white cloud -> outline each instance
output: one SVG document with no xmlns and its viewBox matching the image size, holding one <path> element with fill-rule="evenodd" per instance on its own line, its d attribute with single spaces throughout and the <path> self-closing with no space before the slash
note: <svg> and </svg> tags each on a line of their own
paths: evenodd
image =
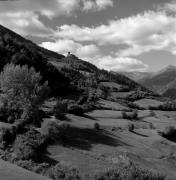
<svg viewBox="0 0 176 180">
<path fill-rule="evenodd" d="M 45 27 L 43 23 L 38 19 L 38 15 L 31 12 L 20 12 L 12 13 L 8 12 L 10 13 L 0 13 L 0 24 L 2 24 L 14 31 L 17 32 L 22 35 L 27 35 L 44 36 L 48 36 L 52 34 L 54 32 L 49 28 Z"/>
<path fill-rule="evenodd" d="M 58 0 L 50 0 L 52 1 L 44 0 L 19 0 L 15 1 L 0 1 L 0 23 L 8 28 L 9 28 L 13 30 L 22 35 L 26 35 L 41 36 L 46 33 L 50 34 L 52 30 L 44 25 L 40 19 L 39 14 L 51 19 L 54 17 L 62 16 L 63 15 L 67 15 L 65 16 L 71 15 L 77 11 L 99 11 L 113 6 L 113 0 Z M 88 6 L 88 2 L 92 5 L 90 6 L 89 4 Z"/>
<path fill-rule="evenodd" d="M 56 52 L 61 53 L 66 55 L 68 51 L 76 55 L 84 60 L 88 61 L 94 64 L 100 68 L 103 69 L 111 70 L 116 71 L 136 71 L 134 70 L 142 71 L 146 71 L 148 67 L 146 64 L 142 63 L 142 61 L 132 58 L 126 57 L 110 56 L 106 56 L 102 54 L 99 48 L 94 44 L 83 45 L 80 43 L 75 42 L 72 40 L 58 40 L 55 42 L 44 42 L 39 46 L 41 46 L 50 50 L 52 50 Z"/>
<path fill-rule="evenodd" d="M 176 48 L 176 38 L 175 40 L 176 34 L 176 16 L 172 15 L 168 15 L 167 13 L 163 12 L 158 12 L 150 11 L 143 14 L 139 14 L 135 16 L 118 20 L 109 21 L 109 23 L 105 25 L 101 25 L 96 27 L 80 27 L 76 25 L 64 25 L 58 28 L 54 36 L 60 38 L 64 38 L 71 39 L 75 41 L 84 42 L 93 42 L 101 46 L 110 44 L 115 46 L 122 44 L 129 46 L 130 47 L 126 49 L 117 51 L 119 55 L 124 56 L 138 55 L 144 52 L 148 52 L 152 50 L 166 50 L 175 53 L 169 48 L 171 44 L 175 46 L 174 49 Z"/>
<path fill-rule="evenodd" d="M 103 56 L 105 57 L 100 57 L 98 60 L 97 66 L 100 68 L 102 68 L 113 71 L 147 71 L 148 69 L 148 65 L 145 64 L 141 61 L 133 58 L 127 57 L 122 57 L 114 56 L 116 57 L 110 56 Z"/>
<path fill-rule="evenodd" d="M 83 45 L 79 43 L 74 42 L 73 40 L 69 40 L 65 39 L 66 40 L 58 40 L 54 42 L 44 42 L 39 45 L 50 50 L 63 54 L 68 54 L 66 53 L 70 52 L 86 60 L 87 60 L 98 55 L 99 53 L 99 48 L 95 45 L 93 44 Z"/>
<path fill-rule="evenodd" d="M 113 1 L 111 0 L 94 0 L 96 1 L 88 0 L 82 0 L 83 4 L 83 10 L 87 11 L 91 10 L 96 11 L 100 11 L 107 8 L 108 7 L 113 7 Z"/>
<path fill-rule="evenodd" d="M 22 9 L 25 13 L 25 11 L 37 12 L 36 11 L 48 17 L 63 15 L 71 13 L 76 11 L 76 10 L 80 11 L 84 11 L 84 10 L 88 11 L 97 10 L 102 10 L 113 6 L 113 0 L 50 0 L 52 1 L 44 0 L 20 0 L 11 2 L 10 1 L 6 2 L 1 1 L 0 4 L 0 12 L 20 12 Z M 88 2 L 87 4 L 88 1 L 91 5 L 92 6 L 88 6 Z"/>
</svg>

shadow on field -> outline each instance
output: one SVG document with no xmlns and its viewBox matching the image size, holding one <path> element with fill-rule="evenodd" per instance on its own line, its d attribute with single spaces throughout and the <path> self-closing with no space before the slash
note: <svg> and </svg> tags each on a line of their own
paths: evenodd
<svg viewBox="0 0 176 180">
<path fill-rule="evenodd" d="M 175 143 L 176 143 L 176 134 L 172 135 L 174 136 L 169 137 L 165 137 L 166 139 Z"/>
<path fill-rule="evenodd" d="M 98 121 L 97 119 L 93 117 L 86 114 L 83 114 L 82 117 L 87 118 L 91 120 Z"/>
<path fill-rule="evenodd" d="M 68 132 L 67 133 L 65 142 L 65 146 L 68 146 L 84 150 L 89 150 L 91 149 L 93 144 L 102 144 L 116 147 L 117 146 L 122 146 L 124 145 L 129 146 L 129 145 L 119 140 L 117 136 L 114 136 L 107 131 L 103 130 L 88 129 L 84 129 L 76 127 L 70 127 Z"/>
<path fill-rule="evenodd" d="M 144 137 L 150 137 L 148 136 L 143 134 L 133 131 L 134 134 Z"/>
<path fill-rule="evenodd" d="M 57 161 L 52 158 L 51 159 L 48 155 L 50 154 L 47 152 L 43 153 L 42 152 L 39 156 L 39 158 L 38 156 L 36 160 L 35 158 L 35 162 L 40 163 L 46 163 L 51 165 L 55 165 L 59 162 Z"/>
</svg>

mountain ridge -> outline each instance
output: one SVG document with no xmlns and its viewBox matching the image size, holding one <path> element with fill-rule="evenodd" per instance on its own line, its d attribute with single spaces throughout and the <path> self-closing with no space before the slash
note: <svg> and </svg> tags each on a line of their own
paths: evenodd
<svg viewBox="0 0 176 180">
<path fill-rule="evenodd" d="M 142 79 L 138 81 L 140 83 L 147 88 L 148 88 L 153 91 L 158 93 L 167 97 L 174 98 L 176 98 L 176 95 L 174 95 L 173 91 L 175 91 L 176 79 L 176 66 L 169 65 L 153 75 L 153 76 L 145 78 Z"/>
</svg>

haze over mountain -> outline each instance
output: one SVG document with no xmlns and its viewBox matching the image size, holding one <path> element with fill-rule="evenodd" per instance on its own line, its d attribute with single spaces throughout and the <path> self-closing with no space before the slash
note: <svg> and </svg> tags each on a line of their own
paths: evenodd
<svg viewBox="0 0 176 180">
<path fill-rule="evenodd" d="M 124 72 L 119 72 L 119 73 L 124 75 L 133 80 L 137 82 L 142 79 L 151 77 L 154 73 L 152 72 L 142 72 L 136 71 L 128 72 L 122 71 Z"/>
<path fill-rule="evenodd" d="M 164 96 L 172 98 L 176 98 L 176 66 L 172 66 L 170 65 L 156 73 L 151 76 L 143 78 L 138 81 L 140 83 L 146 87 Z"/>
</svg>

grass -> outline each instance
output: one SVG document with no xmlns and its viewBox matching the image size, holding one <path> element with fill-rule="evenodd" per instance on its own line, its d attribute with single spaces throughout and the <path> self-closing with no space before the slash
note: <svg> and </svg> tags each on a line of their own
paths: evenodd
<svg viewBox="0 0 176 180">
<path fill-rule="evenodd" d="M 155 112 L 158 117 L 151 117 L 150 111 L 139 111 L 139 121 L 133 122 L 135 126 L 134 132 L 129 132 L 126 127 L 130 121 L 125 119 L 121 119 L 121 111 L 103 110 L 96 110 L 86 114 L 86 116 L 82 117 L 74 115 L 66 115 L 69 119 L 68 123 L 74 126 L 68 135 L 72 141 L 65 147 L 59 144 L 55 144 L 51 145 L 48 149 L 49 157 L 57 161 L 62 161 L 77 168 L 83 175 L 88 174 L 93 174 L 106 169 L 110 167 L 114 167 L 116 164 L 115 158 L 121 154 L 126 154 L 134 161 L 144 168 L 158 172 L 164 172 L 168 175 L 172 176 L 176 176 L 175 168 L 175 163 L 166 159 L 159 158 L 171 152 L 176 155 L 176 146 L 173 146 L 172 142 L 163 143 L 163 138 L 157 134 L 157 130 L 162 129 L 169 124 L 175 123 L 174 120 L 176 113 L 172 112 L 169 118 L 166 117 L 166 113 Z M 93 129 L 95 123 L 100 124 L 101 128 L 100 132 Z M 112 131 L 112 127 L 120 127 L 120 130 Z M 151 122 L 156 129 L 151 129 L 150 126 Z"/>
<path fill-rule="evenodd" d="M 50 180 L 49 178 L 41 176 L 26 170 L 15 165 L 13 165 L 0 159 L 0 179 L 3 180 L 25 180 L 23 179 L 28 180 Z"/>
<path fill-rule="evenodd" d="M 131 132 L 128 131 L 127 126 L 131 121 L 122 118 L 121 114 L 122 110 L 104 110 L 100 109 L 87 113 L 82 116 L 79 116 L 71 114 L 67 114 L 66 116 L 68 120 L 67 122 L 71 127 L 68 133 L 66 133 L 67 138 L 67 142 L 64 146 L 58 141 L 47 148 L 46 157 L 56 163 L 62 162 L 78 169 L 81 174 L 82 175 L 99 173 L 109 168 L 115 168 L 117 164 L 117 157 L 125 154 L 142 168 L 152 170 L 155 172 L 164 172 L 169 176 L 176 177 L 176 173 L 175 171 L 176 165 L 173 159 L 176 155 L 176 149 L 175 142 L 166 139 L 158 135 L 157 131 L 162 130 L 167 126 L 172 126 L 175 124 L 176 112 L 171 112 L 154 111 L 156 117 L 152 116 L 149 110 L 138 110 L 139 120 L 133 122 L 135 129 Z M 105 104 L 111 106 L 112 104 L 118 108 L 119 108 L 118 103 L 110 102 L 106 101 Z M 94 128 L 95 122 L 99 124 L 102 130 L 98 131 Z M 54 117 L 44 119 L 44 121 L 55 121 Z M 113 127 L 118 127 L 115 131 L 111 131 Z M 151 124 L 156 128 L 150 128 Z"/>
<path fill-rule="evenodd" d="M 146 109 L 150 107 L 149 106 L 155 107 L 159 107 L 158 106 L 163 104 L 163 102 L 157 100 L 149 99 L 144 99 L 140 100 L 133 102 L 139 106 L 139 107 L 146 108 Z"/>
</svg>

